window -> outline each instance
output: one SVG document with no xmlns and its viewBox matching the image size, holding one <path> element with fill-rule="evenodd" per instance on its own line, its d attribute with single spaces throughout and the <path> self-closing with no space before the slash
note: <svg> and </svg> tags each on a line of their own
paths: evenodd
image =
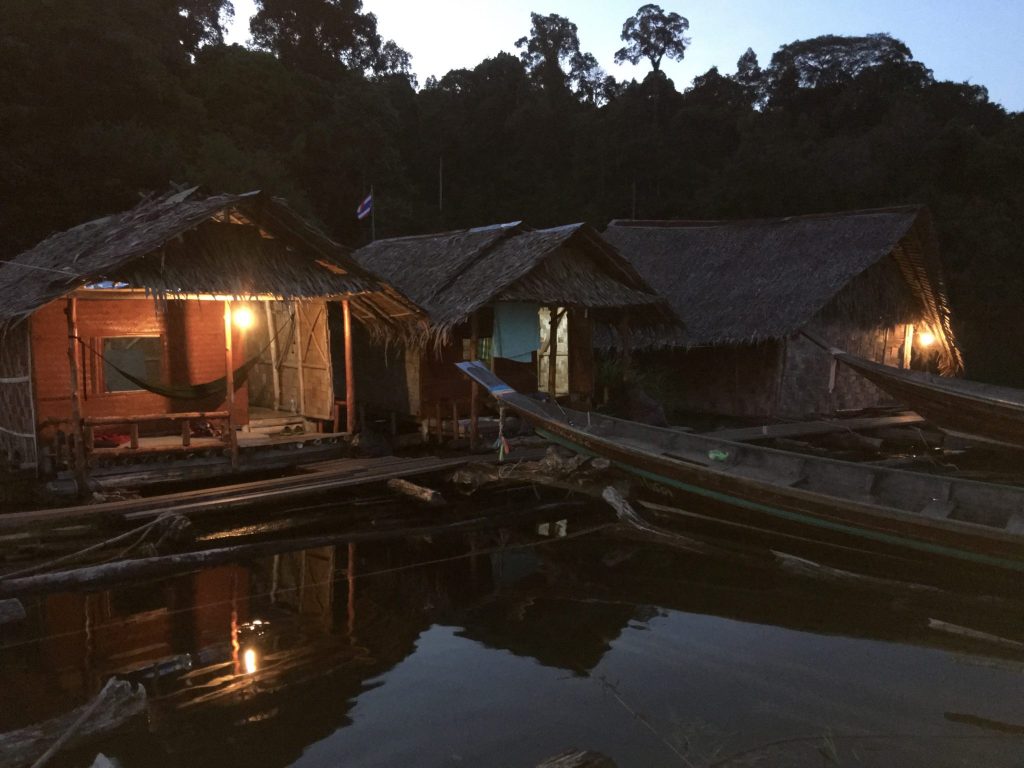
<svg viewBox="0 0 1024 768">
<path fill-rule="evenodd" d="M 123 371 L 138 379 L 156 384 L 163 380 L 163 346 L 161 337 L 118 337 L 102 339 L 103 374 L 102 379 L 102 392 L 116 392 L 139 391 L 141 387 L 122 374 Z"/>
</svg>

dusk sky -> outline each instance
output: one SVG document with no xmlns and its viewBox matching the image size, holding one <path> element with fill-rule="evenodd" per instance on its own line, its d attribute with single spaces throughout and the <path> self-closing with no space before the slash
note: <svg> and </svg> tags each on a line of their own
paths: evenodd
<svg viewBox="0 0 1024 768">
<path fill-rule="evenodd" d="M 687 0 L 686 4 L 660 3 L 665 10 L 676 11 L 689 19 L 692 43 L 682 63 L 668 62 L 662 66 L 680 90 L 713 65 L 728 75 L 747 46 L 753 48 L 764 66 L 781 44 L 829 33 L 856 35 L 886 31 L 909 45 L 916 59 L 931 67 L 937 78 L 985 85 L 993 100 L 1014 111 L 1024 110 L 1024 80 L 1020 56 L 1024 32 L 1024 0 L 698 0 Z M 413 55 L 413 68 L 422 84 L 430 74 L 440 77 L 452 68 L 471 67 L 502 50 L 515 52 L 514 41 L 528 32 L 530 11 L 562 14 L 578 25 L 582 49 L 593 53 L 607 72 L 619 79 L 642 78 L 648 67 L 617 66 L 613 61 L 623 21 L 643 3 L 636 0 L 559 0 L 546 4 L 523 0 L 434 0 L 430 2 L 403 0 L 364 0 L 364 10 L 376 13 L 382 37 L 391 38 Z M 228 41 L 243 43 L 248 39 L 248 20 L 254 11 L 254 0 L 234 0 L 236 16 Z"/>
</svg>

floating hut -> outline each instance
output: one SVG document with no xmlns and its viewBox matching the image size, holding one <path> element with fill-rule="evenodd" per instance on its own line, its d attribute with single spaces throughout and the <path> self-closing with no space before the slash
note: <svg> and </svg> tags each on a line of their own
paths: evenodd
<svg viewBox="0 0 1024 768">
<path fill-rule="evenodd" d="M 643 342 L 651 359 L 671 372 L 676 410 L 758 417 L 803 417 L 886 404 L 889 398 L 855 372 L 836 365 L 805 333 L 870 360 L 898 367 L 934 367 L 947 374 L 963 368 L 953 332 L 936 237 L 928 210 L 914 206 L 748 221 L 666 221 L 612 220 L 604 235 L 662 293 L 686 324 L 683 332 L 647 336 Z"/>
<path fill-rule="evenodd" d="M 377 407 L 415 415 L 424 427 L 440 430 L 447 419 L 455 435 L 475 418 L 477 400 L 470 385 L 452 363 L 474 358 L 489 362 L 497 373 L 523 392 L 543 392 L 578 406 L 589 403 L 596 387 L 592 332 L 595 323 L 655 331 L 676 327 L 677 318 L 667 304 L 591 226 L 580 223 L 538 231 L 518 222 L 428 235 L 378 240 L 353 253 L 359 264 L 393 285 L 420 307 L 430 321 L 417 344 L 396 351 L 375 373 L 375 384 L 365 388 L 367 401 L 377 396 Z"/>
<path fill-rule="evenodd" d="M 351 259 L 348 251 L 322 234 L 280 200 L 263 193 L 205 195 L 191 189 L 148 199 L 126 212 L 101 218 L 50 237 L 32 249 L 0 265 L 0 449 L 8 465 L 73 473 L 79 482 L 105 467 L 188 457 L 239 467 L 239 448 L 312 441 L 353 430 L 355 391 L 350 339 L 352 325 L 362 325 L 378 336 L 411 333 L 420 316 L 414 306 Z M 338 302 L 344 321 L 344 387 L 331 379 L 335 347 L 328 333 L 327 307 Z"/>
</svg>

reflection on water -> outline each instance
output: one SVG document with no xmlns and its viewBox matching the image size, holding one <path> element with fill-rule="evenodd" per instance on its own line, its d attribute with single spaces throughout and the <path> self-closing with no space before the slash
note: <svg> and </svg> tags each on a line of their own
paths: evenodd
<svg viewBox="0 0 1024 768">
<path fill-rule="evenodd" d="M 571 746 L 604 752 L 621 766 L 886 765 L 1020 765 L 1024 749 L 1024 618 L 1019 604 L 1003 601 L 947 602 L 931 593 L 895 595 L 810 580 L 631 542 L 565 520 L 538 528 L 444 539 L 327 547 L 271 557 L 100 593 L 50 595 L 29 605 L 29 620 L 3 630 L 0 658 L 0 730 L 15 729 L 60 713 L 92 697 L 112 674 L 147 685 L 150 719 L 62 759 L 65 765 L 88 764 L 99 749 L 130 766 L 530 766 Z M 974 635 L 944 630 L 971 627 Z"/>
</svg>

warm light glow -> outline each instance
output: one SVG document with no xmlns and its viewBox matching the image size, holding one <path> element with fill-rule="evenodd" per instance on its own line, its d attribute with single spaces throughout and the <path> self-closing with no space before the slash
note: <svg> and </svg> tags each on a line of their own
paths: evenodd
<svg viewBox="0 0 1024 768">
<path fill-rule="evenodd" d="M 255 318 L 251 309 L 246 306 L 242 306 L 234 310 L 233 315 L 233 322 L 240 330 L 246 330 L 252 327 Z"/>
<path fill-rule="evenodd" d="M 248 674 L 254 674 L 257 670 L 257 658 L 255 649 L 251 648 L 247 648 L 244 652 L 243 659 L 245 672 Z"/>
<path fill-rule="evenodd" d="M 931 332 L 925 331 L 918 334 L 918 340 L 921 346 L 926 347 L 931 346 L 935 341 L 935 336 Z"/>
</svg>

